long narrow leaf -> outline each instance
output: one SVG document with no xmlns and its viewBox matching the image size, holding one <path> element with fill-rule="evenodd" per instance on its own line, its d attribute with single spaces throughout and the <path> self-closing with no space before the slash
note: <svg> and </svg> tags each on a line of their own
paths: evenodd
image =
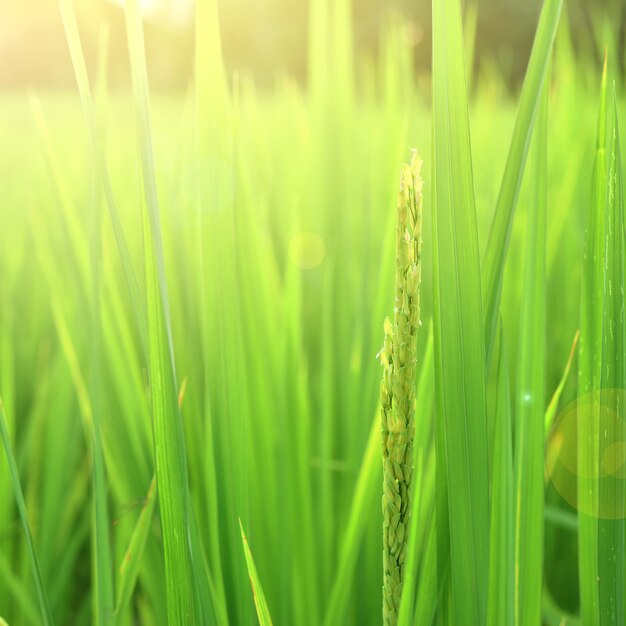
<svg viewBox="0 0 626 626">
<path fill-rule="evenodd" d="M 542 86 L 546 78 L 554 40 L 561 12 L 563 0 L 545 0 L 543 6 L 520 98 L 517 116 L 507 160 L 483 261 L 483 291 L 485 315 L 485 331 L 488 361 L 493 346 L 500 307 L 500 299 L 505 263 L 511 231 L 536 116 L 539 106 Z"/>
<path fill-rule="evenodd" d="M 99 624 L 110 624 L 113 617 L 114 600 L 111 551 L 109 530 L 110 522 L 108 511 L 105 467 L 99 408 L 98 389 L 100 372 L 98 370 L 99 353 L 100 349 L 96 335 L 98 331 L 92 329 L 92 352 L 93 368 L 88 389 L 82 373 L 76 348 L 67 322 L 61 306 L 57 299 L 52 299 L 52 314 L 62 350 L 68 365 L 79 404 L 85 435 L 91 454 L 91 474 L 93 490 L 94 536 L 94 557 L 96 584 L 95 608 Z M 98 319 L 95 310 L 93 320 Z"/>
<path fill-rule="evenodd" d="M 603 409 L 608 409 L 608 414 L 603 410 L 600 421 L 595 427 L 600 429 L 599 482 L 598 563 L 600 625 L 624 624 L 626 617 L 624 602 L 626 589 L 626 505 L 624 482 L 620 470 L 623 466 L 623 443 L 626 439 L 626 429 L 624 425 L 624 391 L 626 387 L 626 365 L 623 358 L 626 353 L 626 325 L 625 308 L 626 268 L 622 170 L 616 100 L 614 95 L 614 113 L 610 136 L 606 223 L 605 230 L 606 251 L 604 283 L 604 310 L 602 343 L 601 398 Z"/>
<path fill-rule="evenodd" d="M 149 533 L 156 500 L 156 478 L 153 478 L 136 524 L 119 570 L 118 590 L 115 611 L 115 624 L 121 624 L 130 601 L 137 581 L 142 560 L 141 560 Z"/>
<path fill-rule="evenodd" d="M 497 367 L 497 383 L 495 409 L 496 415 L 495 420 L 494 453 L 492 472 L 492 492 L 489 581 L 487 619 L 488 626 L 497 626 L 513 623 L 514 611 L 514 535 L 513 464 L 510 383 L 508 365 L 502 337 L 501 336 Z"/>
<path fill-rule="evenodd" d="M 90 248 L 91 281 L 90 358 L 91 362 L 90 393 L 93 419 L 92 440 L 93 462 L 92 466 L 93 498 L 93 505 L 95 524 L 95 544 L 96 604 L 99 626 L 106 626 L 112 623 L 115 606 L 111 547 L 110 524 L 108 505 L 107 480 L 102 437 L 102 362 L 103 358 L 101 297 L 102 293 L 102 239 L 100 211 L 100 195 L 95 193 L 91 217 Z"/>
<path fill-rule="evenodd" d="M 228 92 L 222 57 L 217 0 L 197 0 L 195 4 L 195 114 L 197 173 L 197 231 L 196 246 L 199 272 L 198 282 L 200 326 L 199 331 L 203 355 L 204 377 L 204 395 L 207 406 L 211 402 L 208 359 L 211 345 L 211 331 L 209 327 L 208 302 L 213 294 L 207 294 L 208 261 L 204 235 L 207 231 L 206 214 L 208 208 L 223 201 L 224 190 L 211 165 L 223 161 L 227 153 L 229 134 L 228 126 L 225 122 L 228 111 Z M 203 449 L 205 469 L 205 520 L 201 535 L 206 538 L 206 552 L 216 586 L 216 606 L 226 606 L 226 596 L 223 573 L 216 473 L 216 461 L 214 452 L 215 436 L 210 410 L 206 408 L 206 439 Z M 228 626 L 228 617 L 224 607 L 221 623 Z"/>
<path fill-rule="evenodd" d="M 253 593 L 254 601 L 260 626 L 272 626 L 272 622 L 269 610 L 256 568 L 243 528 L 240 521 L 241 534 L 245 556 L 247 566 Z"/>
<path fill-rule="evenodd" d="M 73 0 L 59 0 L 62 18 L 66 36 L 89 133 L 98 177 L 102 185 L 124 273 L 132 303 L 142 347 L 146 350 L 146 328 L 144 312 L 144 306 L 140 295 L 139 286 L 133 266 L 128 246 L 113 193 L 100 134 L 84 56 L 80 39 Z"/>
<path fill-rule="evenodd" d="M 196 614 L 193 570 L 190 547 L 187 465 L 184 436 L 181 415 L 177 400 L 178 394 L 176 379 L 159 217 L 159 211 L 149 115 L 148 90 L 143 29 L 137 0 L 130 0 L 126 5 L 126 22 L 138 126 L 145 200 L 143 212 L 148 336 L 149 373 L 152 397 L 153 435 L 154 439 L 157 485 L 163 533 L 167 595 L 168 621 L 170 625 L 182 625 L 192 623 Z"/>
<path fill-rule="evenodd" d="M 485 356 L 479 251 L 470 143 L 469 124 L 460 1 L 434 0 L 433 5 L 433 113 L 434 135 L 434 222 L 435 356 L 437 387 L 437 445 L 438 463 L 445 467 L 446 481 L 438 480 L 438 490 L 447 489 L 448 525 L 439 505 L 437 522 L 438 542 L 449 533 L 452 604 L 459 620 L 470 626 L 483 624 L 486 616 L 489 521 L 489 483 L 485 380 Z M 444 571 L 447 563 L 439 562 L 440 572 Z M 446 554 L 440 553 L 441 562 Z"/>
<path fill-rule="evenodd" d="M 580 332 L 576 331 L 572 344 L 562 375 L 556 388 L 553 393 L 544 415 L 544 432 L 547 439 L 551 429 L 566 385 L 569 379 L 573 362 L 576 355 L 576 351 L 579 343 Z"/>
<path fill-rule="evenodd" d="M 357 479 L 354 496 L 351 504 L 348 522 L 343 538 L 337 569 L 324 616 L 324 626 L 332 626 L 345 620 L 346 605 L 350 596 L 351 583 L 364 529 L 365 512 L 375 499 L 377 481 L 381 475 L 380 458 L 380 428 L 379 417 L 377 413 L 370 432 L 365 453 Z"/>
<path fill-rule="evenodd" d="M 603 316 L 603 300 L 605 261 L 605 224 L 607 181 L 606 132 L 607 120 L 607 65 L 605 60 L 601 85 L 597 135 L 591 194 L 588 213 L 582 277 L 578 385 L 579 399 L 599 391 L 601 384 Z M 578 540 L 579 556 L 579 577 L 581 593 L 581 613 L 584 623 L 590 626 L 597 626 L 599 622 L 598 555 L 598 485 L 596 481 L 577 481 L 579 528 Z M 599 406 L 591 403 L 591 412 L 579 410 L 577 421 L 577 459 L 579 476 L 593 476 L 598 466 L 599 442 Z"/>
<path fill-rule="evenodd" d="M 31 531 L 17 465 L 12 449 L 2 400 L 0 398 L 0 434 L 8 462 L 12 485 L 25 538 L 33 572 L 43 622 L 45 626 L 53 626 L 53 621 L 44 585 Z"/>
<path fill-rule="evenodd" d="M 526 252 L 518 356 L 518 376 L 516 393 L 515 480 L 516 511 L 515 516 L 515 625 L 532 626 L 540 622 L 543 581 L 544 481 L 544 465 L 543 452 L 545 433 L 546 306 L 546 245 L 548 83 L 546 79 L 542 92 L 542 100 L 534 141 L 535 169 L 533 179 L 534 195 L 530 206 L 526 234 Z"/>
<path fill-rule="evenodd" d="M 413 623 L 414 626 L 430 626 L 434 619 L 438 603 L 441 598 L 444 585 L 437 582 L 440 579 L 445 582 L 447 577 L 446 575 L 440 575 L 437 570 L 437 533 L 435 520 L 433 518 L 426 542 L 425 552 L 421 569 L 415 601 L 415 611 Z"/>
</svg>

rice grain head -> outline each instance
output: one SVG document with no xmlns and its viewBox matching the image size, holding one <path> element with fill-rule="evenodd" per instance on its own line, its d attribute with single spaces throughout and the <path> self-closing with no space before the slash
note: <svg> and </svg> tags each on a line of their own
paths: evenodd
<svg viewBox="0 0 626 626">
<path fill-rule="evenodd" d="M 420 311 L 422 195 L 423 181 L 421 175 L 422 161 L 414 151 L 410 165 L 404 165 L 401 174 L 397 213 L 394 324 L 387 318 L 384 324 L 384 345 L 379 355 L 384 370 L 381 385 L 381 423 L 383 470 L 383 621 L 385 626 L 393 626 L 397 624 L 403 582 L 411 508 L 415 398 L 415 377 L 417 361 L 417 335 Z"/>
</svg>

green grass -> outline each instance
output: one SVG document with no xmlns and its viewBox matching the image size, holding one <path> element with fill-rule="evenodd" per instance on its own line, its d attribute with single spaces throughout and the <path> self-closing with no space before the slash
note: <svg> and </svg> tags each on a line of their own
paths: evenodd
<svg viewBox="0 0 626 626">
<path fill-rule="evenodd" d="M 626 514 L 624 485 L 619 472 L 607 466 L 607 454 L 613 445 L 625 441 L 622 414 L 623 399 L 621 390 L 626 387 L 626 369 L 623 356 L 626 350 L 624 286 L 624 215 L 621 152 L 619 144 L 619 126 L 615 99 L 609 127 L 608 180 L 605 231 L 603 309 L 601 388 L 608 397 L 608 403 L 603 397 L 603 403 L 618 417 L 601 419 L 600 444 L 598 467 L 600 471 L 598 537 L 598 548 L 597 552 L 600 624 L 622 623 L 626 617 L 624 598 L 626 580 L 625 571 L 625 520 Z M 620 452 L 617 461 L 623 463 Z"/>
<path fill-rule="evenodd" d="M 271 618 L 263 590 L 257 573 L 252 554 L 249 547 L 243 528 L 241 526 L 241 533 L 244 551 L 249 575 L 258 619 L 260 626 L 272 626 L 272 622 Z"/>
<path fill-rule="evenodd" d="M 603 262 L 605 241 L 605 219 L 607 184 L 606 160 L 607 90 L 607 68 L 605 59 L 600 100 L 600 112 L 598 118 L 598 131 L 588 216 L 582 282 L 581 313 L 581 334 L 578 363 L 579 370 L 578 381 L 579 394 L 583 396 L 599 389 L 602 369 L 602 329 L 604 278 Z M 578 537 L 580 557 L 581 613 L 585 622 L 593 626 L 599 623 L 597 538 L 598 485 L 594 482 L 587 483 L 580 481 L 578 487 L 578 495 L 583 513 L 579 517 L 580 531 Z M 599 452 L 599 432 L 593 426 L 594 421 L 599 421 L 595 410 L 592 419 L 586 419 L 583 413 L 578 421 L 578 462 L 581 476 L 593 475 L 593 469 L 596 465 Z"/>
<path fill-rule="evenodd" d="M 417 334 L 411 520 L 403 529 L 406 552 L 398 619 L 400 626 L 624 624 L 624 483 L 618 471 L 588 482 L 585 478 L 622 460 L 620 423 L 602 440 L 604 409 L 621 410 L 626 354 L 623 301 L 624 227 L 619 125 L 625 107 L 618 82 L 613 102 L 609 79 L 619 67 L 612 35 L 604 77 L 599 59 L 575 56 L 560 0 L 544 0 L 524 83 L 517 94 L 508 94 L 506 60 L 482 58 L 479 71 L 472 73 L 478 13 L 458 0 L 433 1 L 433 76 L 414 75 L 411 30 L 398 16 L 384 16 L 379 54 L 364 58 L 348 0 L 310 2 L 309 72 L 305 85 L 280 75 L 271 88 L 257 86 L 253 76 L 226 73 L 220 43 L 217 1 L 196 3 L 194 81 L 183 94 L 150 93 L 138 2 L 127 3 L 126 23 L 133 91 L 108 91 L 107 30 L 103 27 L 97 63 L 85 59 L 72 1 L 59 2 L 78 92 L 0 94 L 0 166 L 4 174 L 0 258 L 0 392 L 1 396 L 0 515 L 0 615 L 12 626 L 47 624 L 173 624 L 359 626 L 383 623 L 382 461 L 379 414 L 381 322 L 394 317 L 397 172 L 414 147 L 424 156 L 421 328 Z M 572 402 L 593 393 L 602 403 L 572 414 Z M 565 425 L 576 415 L 577 440 Z"/>
<path fill-rule="evenodd" d="M 545 441 L 545 422 L 544 413 L 547 401 L 545 390 L 546 338 L 546 258 L 547 168 L 548 88 L 545 84 L 543 91 L 534 143 L 533 194 L 528 211 L 524 266 L 523 292 L 525 296 L 520 313 L 519 348 L 519 361 L 515 399 L 516 418 L 515 445 L 515 517 L 515 624 L 534 624 L 540 621 L 543 583 L 544 485 L 544 458 L 535 452 L 542 449 Z"/>
<path fill-rule="evenodd" d="M 483 321 L 481 273 L 469 123 L 460 2 L 435 1 L 433 5 L 433 206 L 433 255 L 437 476 L 437 510 L 438 572 L 449 568 L 449 605 L 444 611 L 451 623 L 462 620 L 469 626 L 485 624 L 488 576 L 489 480 L 484 326 Z"/>
</svg>

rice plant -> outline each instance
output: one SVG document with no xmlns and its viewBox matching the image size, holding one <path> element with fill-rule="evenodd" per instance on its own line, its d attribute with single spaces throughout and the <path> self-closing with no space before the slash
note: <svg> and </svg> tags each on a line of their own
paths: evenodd
<svg viewBox="0 0 626 626">
<path fill-rule="evenodd" d="M 420 322 L 419 293 L 421 270 L 422 180 L 420 174 L 422 163 L 415 152 L 410 164 L 402 169 L 398 202 L 396 236 L 396 261 L 394 323 L 386 317 L 384 325 L 385 335 L 380 357 L 383 368 L 383 379 L 381 383 L 381 423 L 383 466 L 383 623 L 393 626 L 397 624 L 405 572 L 405 565 L 411 516 L 412 480 L 414 455 L 413 446 L 415 431 L 415 372 L 417 365 L 417 333 Z"/>
<path fill-rule="evenodd" d="M 160 69 L 150 61 L 155 43 L 166 45 L 140 0 L 107 7 L 113 22 L 94 32 L 95 5 L 59 0 L 57 10 L 67 43 L 66 68 L 76 85 L 57 93 L 36 84 L 28 93 L 0 91 L 2 202 L 0 209 L 0 398 L 0 624 L 144 625 L 443 626 L 623 626 L 626 619 L 626 511 L 624 405 L 626 391 L 625 244 L 621 121 L 624 109 L 619 28 L 609 17 L 591 22 L 586 42 L 560 0 L 542 0 L 523 78 L 512 87 L 507 57 L 486 52 L 480 38 L 490 4 L 434 0 L 429 28 L 384 8 L 374 24 L 381 44 L 367 54 L 361 47 L 364 8 L 347 0 L 309 0 L 306 74 L 300 79 L 280 74 L 270 83 L 236 66 L 227 6 L 214 0 L 198 0 L 184 40 L 193 43 L 191 83 L 182 91 L 156 89 Z M 114 81 L 111 68 L 121 57 L 128 66 L 129 88 Z M 420 156 L 402 167 L 409 146 L 420 146 Z M 502 41 L 511 36 L 510 24 L 501 24 Z"/>
</svg>

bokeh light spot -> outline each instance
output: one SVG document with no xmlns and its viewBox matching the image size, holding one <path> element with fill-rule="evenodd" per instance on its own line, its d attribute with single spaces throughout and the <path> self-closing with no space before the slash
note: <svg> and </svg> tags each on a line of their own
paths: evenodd
<svg viewBox="0 0 626 626">
<path fill-rule="evenodd" d="M 626 446 L 624 441 L 619 441 L 610 444 L 604 449 L 602 459 L 602 465 L 606 475 L 612 475 L 622 477 L 620 470 L 624 467 L 625 461 Z"/>
<path fill-rule="evenodd" d="M 319 266 L 324 261 L 326 254 L 326 247 L 322 238 L 316 233 L 307 231 L 298 233 L 293 236 L 289 243 L 288 253 L 290 261 L 299 268 L 304 269 L 313 269 Z"/>
<path fill-rule="evenodd" d="M 563 410 L 557 419 L 547 443 L 546 458 L 546 475 L 564 500 L 583 514 L 601 519 L 626 519 L 626 499 L 624 495 L 626 476 L 626 424 L 624 412 L 626 405 L 626 390 L 606 389 L 588 394 L 575 401 Z M 589 439 L 579 440 L 579 428 L 583 423 Z"/>
</svg>

